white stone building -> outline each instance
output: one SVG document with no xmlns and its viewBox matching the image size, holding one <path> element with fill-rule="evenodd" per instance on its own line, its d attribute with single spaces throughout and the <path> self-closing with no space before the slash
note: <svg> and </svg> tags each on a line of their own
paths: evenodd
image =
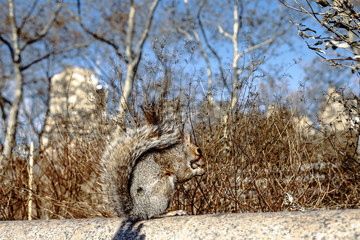
<svg viewBox="0 0 360 240">
<path fill-rule="evenodd" d="M 48 136 L 56 132 L 61 133 L 65 128 L 68 133 L 76 132 L 78 135 L 83 129 L 83 133 L 93 123 L 95 118 L 101 116 L 105 107 L 105 94 L 102 88 L 98 84 L 98 80 L 92 71 L 77 67 L 68 67 L 62 72 L 54 75 L 51 81 L 49 109 L 49 114 L 46 120 L 44 134 L 41 141 L 44 148 L 49 142 Z"/>
<path fill-rule="evenodd" d="M 319 125 L 321 130 L 328 131 L 332 131 L 339 132 L 346 131 L 350 129 L 358 131 L 359 118 L 358 109 L 358 102 L 356 98 L 350 98 L 342 96 L 339 92 L 336 91 L 335 87 L 329 87 L 324 103 L 319 113 Z"/>
</svg>

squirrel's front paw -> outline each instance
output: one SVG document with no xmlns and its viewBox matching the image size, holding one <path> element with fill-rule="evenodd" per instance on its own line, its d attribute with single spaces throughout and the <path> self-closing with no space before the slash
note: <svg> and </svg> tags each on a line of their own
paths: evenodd
<svg viewBox="0 0 360 240">
<path fill-rule="evenodd" d="M 163 215 L 164 217 L 177 216 L 181 216 L 188 215 L 188 213 L 184 210 L 179 210 L 175 211 L 172 211 L 168 212 Z"/>
</svg>

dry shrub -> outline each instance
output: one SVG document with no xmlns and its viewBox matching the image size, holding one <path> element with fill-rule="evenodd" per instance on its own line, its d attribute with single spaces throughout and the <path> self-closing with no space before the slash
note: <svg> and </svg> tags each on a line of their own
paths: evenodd
<svg viewBox="0 0 360 240">
<path fill-rule="evenodd" d="M 27 206 L 28 194 L 27 189 L 28 178 L 27 159 L 23 156 L 19 156 L 14 154 L 13 158 L 7 160 L 7 163 L 3 169 L 0 176 L 0 220 L 19 220 L 27 218 Z"/>
<path fill-rule="evenodd" d="M 319 132 L 314 136 L 307 136 L 296 132 L 293 120 L 294 113 L 281 106 L 268 117 L 260 110 L 255 101 L 250 107 L 245 107 L 229 114 L 229 121 L 225 122 L 221 119 L 217 119 L 207 111 L 202 112 L 201 119 L 194 127 L 194 132 L 207 160 L 207 175 L 200 180 L 196 179 L 180 187 L 174 202 L 174 208 L 183 208 L 194 213 L 264 212 L 269 211 L 328 209 L 358 208 L 360 204 L 359 177 L 360 165 L 355 151 L 356 135 L 352 131 L 335 134 L 325 135 Z"/>
<path fill-rule="evenodd" d="M 46 135 L 49 144 L 37 154 L 34 160 L 34 177 L 32 185 L 33 189 L 33 204 L 32 219 L 78 218 L 99 217 L 104 215 L 101 202 L 101 194 L 99 190 L 98 177 L 98 161 L 105 146 L 111 130 L 106 123 L 93 121 L 73 122 L 69 119 L 63 119 L 60 117 L 56 119 L 56 129 Z M 29 188 L 28 183 L 28 158 L 21 159 L 13 156 L 11 160 L 7 162 L 7 166 L 2 177 L 2 183 L 6 183 L 0 185 L 0 219 L 6 220 L 21 219 L 27 219 L 28 197 Z M 27 155 L 29 151 L 24 151 Z"/>
<path fill-rule="evenodd" d="M 357 208 L 360 201 L 359 190 L 359 159 L 355 152 L 357 134 L 353 131 L 338 133 L 319 133 L 314 136 L 308 136 L 297 132 L 292 119 L 295 114 L 282 105 L 267 116 L 261 109 L 256 97 L 246 99 L 232 112 L 223 111 L 219 112 L 204 103 L 197 103 L 191 99 L 171 101 L 160 98 L 158 111 L 164 114 L 168 111 L 176 111 L 183 122 L 187 122 L 193 136 L 193 141 L 201 148 L 207 162 L 207 174 L 202 177 L 197 177 L 188 182 L 178 186 L 171 209 L 184 209 L 193 214 L 272 211 L 320 209 Z M 108 120 L 88 121 L 74 124 L 68 119 L 57 119 L 58 131 L 54 131 L 49 140 L 50 145 L 36 157 L 34 171 L 34 207 L 32 215 L 34 219 L 107 217 L 106 212 L 102 207 L 102 198 L 98 183 L 98 161 L 116 124 Z M 14 156 L 7 163 L 0 185 L 0 220 L 27 219 L 28 195 L 28 182 L 27 157 L 22 158 Z M 143 124 L 139 109 L 134 107 L 137 100 L 133 98 L 128 125 L 135 126 Z"/>
<path fill-rule="evenodd" d="M 98 160 L 104 147 L 99 139 L 89 139 L 77 139 L 70 143 L 66 144 L 59 142 L 53 140 L 54 148 L 49 152 L 45 151 L 38 160 L 38 164 L 41 168 L 40 172 L 42 173 L 39 177 L 35 196 L 38 207 L 37 218 L 81 218 L 101 216 L 98 207 L 100 198 L 98 193 L 99 185 L 97 181 L 98 176 L 97 169 Z"/>
</svg>

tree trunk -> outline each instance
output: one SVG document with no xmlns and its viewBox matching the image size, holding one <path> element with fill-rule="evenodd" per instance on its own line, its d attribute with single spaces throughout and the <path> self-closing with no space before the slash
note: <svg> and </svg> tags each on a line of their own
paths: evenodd
<svg viewBox="0 0 360 240">
<path fill-rule="evenodd" d="M 21 60 L 19 42 L 18 34 L 15 15 L 14 8 L 13 0 L 8 0 L 9 10 L 10 25 L 12 33 L 13 53 L 12 57 L 14 69 L 14 74 L 16 81 L 16 86 L 14 98 L 11 107 L 7 127 L 5 139 L 5 144 L 3 154 L 0 158 L 0 170 L 2 167 L 2 160 L 11 157 L 11 152 L 15 143 L 16 130 L 18 121 L 18 116 L 19 108 L 22 98 L 23 79 L 21 71 Z"/>
<path fill-rule="evenodd" d="M 130 1 L 131 5 L 129 13 L 129 17 L 127 33 L 126 40 L 126 50 L 127 66 L 127 70 L 125 82 L 122 92 L 122 96 L 120 100 L 119 109 L 119 114 L 120 122 L 123 123 L 126 117 L 126 112 L 128 105 L 128 101 L 131 91 L 132 93 L 134 80 L 136 74 L 137 68 L 142 56 L 143 46 L 148 36 L 149 29 L 150 29 L 153 18 L 154 13 L 159 1 L 160 0 L 154 0 L 149 12 L 149 17 L 145 27 L 142 35 L 137 45 L 137 52 L 133 48 L 133 38 L 135 23 L 135 10 L 134 1 Z"/>
<path fill-rule="evenodd" d="M 5 144 L 3 153 L 3 157 L 8 158 L 10 157 L 12 149 L 15 143 L 16 127 L 17 129 L 18 117 L 19 107 L 21 102 L 22 96 L 22 92 L 23 80 L 22 75 L 20 69 L 20 64 L 18 63 L 14 63 L 14 72 L 16 79 L 16 88 L 13 102 L 12 103 L 8 120 L 6 135 L 5 140 Z M 1 166 L 1 162 L 2 158 L 0 161 Z"/>
<path fill-rule="evenodd" d="M 126 111 L 128 107 L 128 101 L 131 91 L 132 93 L 134 79 L 135 75 L 135 67 L 136 69 L 138 63 L 136 63 L 132 62 L 127 65 L 127 69 L 125 83 L 122 91 L 122 95 L 120 100 L 119 113 L 120 120 L 121 122 L 125 119 L 126 113 Z"/>
</svg>

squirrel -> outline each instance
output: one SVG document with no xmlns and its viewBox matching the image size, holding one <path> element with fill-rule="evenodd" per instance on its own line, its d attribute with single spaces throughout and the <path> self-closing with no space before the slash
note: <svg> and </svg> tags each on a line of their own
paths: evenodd
<svg viewBox="0 0 360 240">
<path fill-rule="evenodd" d="M 200 176 L 205 174 L 203 155 L 200 149 L 195 145 L 190 142 L 190 135 L 186 134 L 183 137 L 180 133 L 179 127 L 173 115 L 169 115 L 162 119 L 155 113 L 154 109 L 150 110 L 142 108 L 144 115 L 147 124 L 141 127 L 127 130 L 127 132 L 121 136 L 115 138 L 106 149 L 102 156 L 100 161 L 101 169 L 101 182 L 102 190 L 105 195 L 105 200 L 111 211 L 111 215 L 119 216 L 127 216 L 133 219 L 142 220 L 159 216 L 164 213 L 171 203 L 175 190 L 175 184 L 185 182 L 196 176 Z"/>
</svg>

